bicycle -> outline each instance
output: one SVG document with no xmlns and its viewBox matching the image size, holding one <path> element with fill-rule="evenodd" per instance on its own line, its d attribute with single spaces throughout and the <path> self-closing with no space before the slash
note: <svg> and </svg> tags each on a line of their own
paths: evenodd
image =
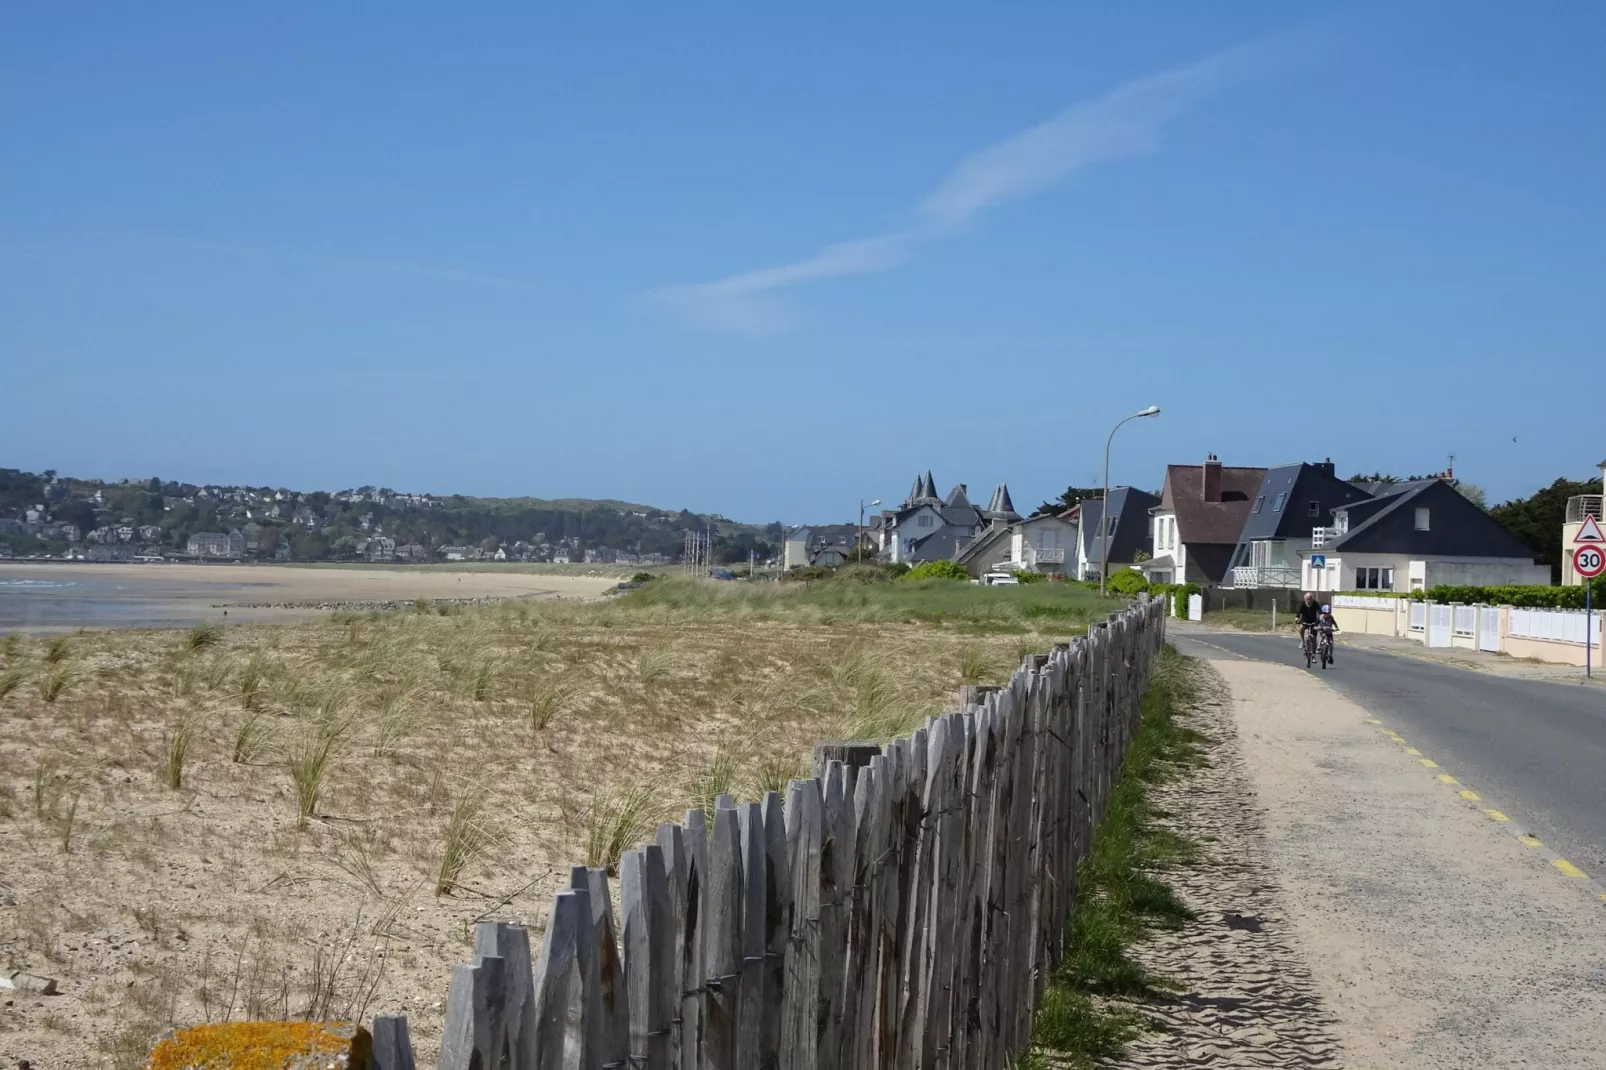
<svg viewBox="0 0 1606 1070">
<path fill-rule="evenodd" d="M 1318 654 L 1316 628 L 1312 626 L 1304 626 L 1302 640 L 1303 651 L 1305 656 L 1307 669 L 1311 667 Z"/>
<path fill-rule="evenodd" d="M 1320 631 L 1317 651 L 1321 666 L 1324 671 L 1333 660 L 1334 646 L 1334 637 L 1331 629 L 1323 627 Z M 1309 660 L 1307 660 L 1307 668 L 1309 665 Z"/>
</svg>

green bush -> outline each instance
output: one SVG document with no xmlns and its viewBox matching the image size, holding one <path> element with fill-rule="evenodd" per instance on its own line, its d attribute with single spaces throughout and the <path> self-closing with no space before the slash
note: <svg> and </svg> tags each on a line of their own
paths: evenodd
<svg viewBox="0 0 1606 1070">
<path fill-rule="evenodd" d="M 1106 581 L 1105 587 L 1108 592 L 1129 597 L 1146 592 L 1150 589 L 1148 581 L 1139 570 L 1122 568 L 1115 571 Z"/>
<path fill-rule="evenodd" d="M 657 574 L 642 571 L 634 574 L 631 578 L 629 582 L 639 584 L 653 581 L 658 578 Z"/>
<path fill-rule="evenodd" d="M 1582 585 L 1567 587 L 1503 585 L 1496 586 L 1439 585 L 1425 591 L 1426 600 L 1442 603 L 1505 605 L 1528 608 L 1584 609 L 1585 604 L 1585 589 Z M 1600 607 L 1606 595 L 1606 576 L 1593 580 L 1592 602 L 1594 606 Z M 1355 592 L 1362 595 L 1370 592 Z"/>
<path fill-rule="evenodd" d="M 1188 582 L 1179 584 L 1164 585 L 1163 597 L 1170 599 L 1173 614 L 1178 617 L 1186 618 L 1188 611 L 1188 598 L 1193 594 L 1203 593 L 1199 584 Z M 1161 591 L 1152 585 L 1150 591 L 1151 595 L 1162 595 Z"/>
<path fill-rule="evenodd" d="M 1011 574 L 1022 584 L 1028 584 L 1041 582 L 1045 582 L 1048 578 L 1047 574 L 1020 570 L 1016 570 Z"/>
<path fill-rule="evenodd" d="M 944 559 L 924 563 L 912 568 L 899 578 L 906 581 L 941 580 L 971 580 L 970 574 L 964 567 L 951 560 Z"/>
</svg>

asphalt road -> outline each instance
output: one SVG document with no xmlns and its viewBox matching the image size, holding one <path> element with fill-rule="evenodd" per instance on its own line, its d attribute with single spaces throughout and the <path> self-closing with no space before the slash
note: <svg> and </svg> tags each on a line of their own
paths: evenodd
<svg viewBox="0 0 1606 1070">
<path fill-rule="evenodd" d="M 1305 670 L 1303 656 L 1293 638 L 1175 628 L 1168 635 L 1182 653 L 1211 659 L 1236 657 L 1286 664 L 1314 673 L 1367 710 L 1483 798 L 1482 806 L 1494 807 L 1598 879 L 1606 879 L 1606 691 L 1581 685 L 1511 678 L 1395 655 L 1340 646 L 1332 668 Z"/>
</svg>

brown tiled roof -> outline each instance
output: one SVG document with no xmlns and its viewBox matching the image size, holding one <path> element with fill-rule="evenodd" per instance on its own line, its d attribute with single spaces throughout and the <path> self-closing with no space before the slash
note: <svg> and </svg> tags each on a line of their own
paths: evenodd
<svg viewBox="0 0 1606 1070">
<path fill-rule="evenodd" d="M 1175 511 L 1179 540 L 1184 543 L 1236 544 L 1252 509 L 1254 500 L 1266 473 L 1265 467 L 1221 466 L 1221 502 L 1206 502 L 1203 498 L 1203 465 L 1169 465 L 1167 470 L 1160 508 Z"/>
</svg>

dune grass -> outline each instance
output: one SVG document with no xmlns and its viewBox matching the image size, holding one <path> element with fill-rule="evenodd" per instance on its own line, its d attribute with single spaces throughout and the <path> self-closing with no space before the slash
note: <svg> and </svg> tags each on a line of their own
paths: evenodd
<svg viewBox="0 0 1606 1070">
<path fill-rule="evenodd" d="M 138 904 L 206 938 L 167 941 L 144 961 L 186 976 L 205 977 L 207 948 L 262 948 L 272 962 L 306 961 L 322 934 L 341 930 L 355 910 L 385 901 L 373 935 L 407 944 L 378 991 L 381 1002 L 420 1007 L 421 1025 L 439 1031 L 438 982 L 462 956 L 461 934 L 497 902 L 502 917 L 542 918 L 576 861 L 616 868 L 621 853 L 651 839 L 657 821 L 729 794 L 750 802 L 806 773 L 813 744 L 823 739 L 887 738 L 955 705 L 962 678 L 1006 673 L 1023 650 L 1041 653 L 1113 608 L 1082 591 L 1036 591 L 858 584 L 851 589 L 663 580 L 606 601 L 525 601 L 475 607 L 435 606 L 275 625 L 240 623 L 193 650 L 183 629 L 77 633 L 51 663 L 42 638 L 5 643 L 0 679 L 16 671 L 0 720 L 24 730 L 0 733 L 0 819 L 0 843 L 33 919 L 16 946 L 86 980 L 82 1028 L 110 1035 L 159 1013 L 203 1020 L 202 980 L 145 1007 L 158 985 L 130 987 L 53 948 L 96 916 L 112 932 L 129 910 L 122 890 L 153 887 L 152 873 L 183 873 L 183 897 Z M 41 819 L 25 820 L 30 776 Z M 290 896 L 296 909 L 269 914 L 261 906 Z M 187 739 L 174 731 L 188 717 L 206 719 Z M 62 682 L 51 697 L 38 685 L 55 672 Z"/>
<path fill-rule="evenodd" d="M 964 626 L 980 632 L 1024 632 L 1051 625 L 1086 624 L 1122 607 L 1121 601 L 1100 598 L 1097 593 L 1075 584 L 1033 584 L 1010 587 L 985 587 L 961 581 L 938 580 L 918 582 L 896 581 L 885 583 L 712 583 L 665 578 L 633 590 L 618 598 L 619 608 L 635 611 L 657 609 L 678 617 L 730 616 L 831 623 L 915 622 Z"/>
</svg>

